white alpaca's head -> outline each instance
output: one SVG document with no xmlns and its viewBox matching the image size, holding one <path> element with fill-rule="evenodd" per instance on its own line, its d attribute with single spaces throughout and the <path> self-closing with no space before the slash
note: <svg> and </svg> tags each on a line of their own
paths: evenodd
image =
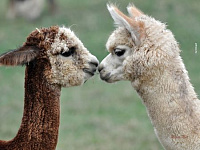
<svg viewBox="0 0 200 150">
<path fill-rule="evenodd" d="M 130 5 L 127 7 L 130 17 L 122 13 L 116 6 L 112 5 L 106 5 L 112 17 L 117 28 L 110 36 L 107 42 L 106 47 L 108 49 L 109 53 L 102 61 L 99 66 L 98 71 L 99 69 L 101 79 L 106 81 L 110 83 L 122 80 L 128 80 L 133 81 L 141 76 L 145 77 L 146 75 L 147 79 L 149 74 L 155 74 L 154 71 L 160 70 L 159 66 L 169 66 L 171 62 L 166 61 L 167 59 L 171 61 L 173 57 L 179 59 L 179 49 L 175 39 L 171 31 L 167 30 L 165 24 L 162 23 L 144 14 L 133 5 Z M 159 65 L 163 63 L 165 65 Z"/>
<path fill-rule="evenodd" d="M 27 38 L 26 42 L 20 48 L 13 51 L 8 52 L 0 56 L 0 65 L 6 65 L 13 66 L 18 65 L 25 64 L 29 65 L 30 62 L 40 62 L 40 65 L 43 65 L 40 60 L 47 63 L 49 67 L 44 69 L 44 75 L 47 80 L 50 84 L 56 84 L 60 85 L 64 87 L 77 86 L 82 84 L 86 81 L 93 76 L 99 63 L 96 57 L 89 52 L 84 46 L 83 44 L 75 35 L 69 28 L 54 26 L 49 28 L 35 29 Z"/>
</svg>

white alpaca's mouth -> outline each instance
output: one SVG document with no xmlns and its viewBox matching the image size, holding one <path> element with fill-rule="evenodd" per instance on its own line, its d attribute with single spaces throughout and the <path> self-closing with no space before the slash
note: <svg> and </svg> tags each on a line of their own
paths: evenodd
<svg viewBox="0 0 200 150">
<path fill-rule="evenodd" d="M 113 83 L 121 80 L 119 79 L 118 79 L 110 73 L 105 73 L 107 74 L 100 73 L 100 76 L 101 80 L 102 80 L 108 83 Z"/>
<path fill-rule="evenodd" d="M 101 73 L 100 74 L 100 78 L 105 81 L 108 82 L 109 82 L 110 77 L 111 73 L 108 73 L 104 75 Z"/>
</svg>

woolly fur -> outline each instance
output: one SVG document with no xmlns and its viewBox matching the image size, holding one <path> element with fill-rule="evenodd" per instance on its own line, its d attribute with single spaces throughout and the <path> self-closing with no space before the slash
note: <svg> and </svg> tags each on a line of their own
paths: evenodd
<svg viewBox="0 0 200 150">
<path fill-rule="evenodd" d="M 167 150 L 195 150 L 200 149 L 200 102 L 197 98 L 196 94 L 189 80 L 188 74 L 181 58 L 179 46 L 170 30 L 166 29 L 166 25 L 146 15 L 142 14 L 133 18 L 134 14 L 130 14 L 135 23 L 139 23 L 143 25 L 142 34 L 137 24 L 132 29 L 138 31 L 139 36 L 144 33 L 144 36 L 139 39 L 141 44 L 135 45 L 130 33 L 126 27 L 120 26 L 112 33 L 107 42 L 106 46 L 109 51 L 115 50 L 118 45 L 128 45 L 131 51 L 131 55 L 127 56 L 121 64 L 122 65 L 114 65 L 110 59 L 108 64 L 109 55 L 103 60 L 99 66 L 100 74 L 103 78 L 105 74 L 111 74 L 114 76 L 122 76 L 115 72 L 119 66 L 123 68 L 123 75 L 121 80 L 127 80 L 131 81 L 132 85 L 142 99 L 152 123 L 156 134 L 163 147 Z M 133 7 L 133 10 L 137 8 L 134 6 L 129 6 L 129 13 L 130 11 L 130 7 Z M 110 69 L 111 65 L 116 66 Z M 112 77 L 108 82 L 111 82 Z M 115 7 L 114 5 L 109 7 Z"/>
<path fill-rule="evenodd" d="M 15 50 L 6 53 L 0 56 L 0 65 L 11 66 L 22 65 L 26 65 L 25 80 L 25 87 L 24 110 L 21 126 L 15 138 L 9 141 L 0 141 L 0 150 L 55 150 L 57 145 L 60 114 L 60 95 L 61 87 L 77 86 L 82 84 L 92 76 L 93 76 L 99 63 L 96 57 L 89 53 L 89 51 L 85 48 L 83 44 L 70 29 L 63 27 L 53 26 L 49 28 L 36 29 L 28 36 L 26 41 L 23 46 Z"/>
<path fill-rule="evenodd" d="M 89 57 L 90 55 L 86 48 L 84 47 L 82 43 L 75 35 L 71 30 L 63 27 L 64 28 L 59 28 L 58 34 L 55 38 L 50 50 L 46 51 L 50 59 L 50 62 L 52 67 L 51 74 L 46 76 L 50 82 L 54 83 L 58 83 L 62 85 L 63 86 L 68 87 L 72 85 L 79 85 L 83 84 L 84 80 L 84 74 L 82 70 L 83 68 L 87 67 L 89 59 L 88 61 L 87 55 Z M 58 54 L 63 53 L 69 50 L 70 47 L 76 47 L 77 51 L 76 52 L 76 57 L 71 59 L 64 58 L 63 59 L 61 55 L 55 55 Z M 45 40 L 48 41 L 48 38 Z"/>
<path fill-rule="evenodd" d="M 26 42 L 24 45 L 33 45 L 37 46 L 41 49 L 43 50 L 42 56 L 40 57 L 45 57 L 50 60 L 51 66 L 51 71 L 47 70 L 45 74 L 48 81 L 53 84 L 59 84 L 63 86 L 64 87 L 75 86 L 83 84 L 88 78 L 83 71 L 84 68 L 89 68 L 89 62 L 91 61 L 95 61 L 98 65 L 98 60 L 92 55 L 89 52 L 84 46 L 83 44 L 69 28 L 55 26 L 51 26 L 53 27 L 47 28 L 37 29 L 31 33 Z M 67 52 L 71 47 L 75 47 L 76 51 L 74 55 L 69 57 L 64 57 L 60 54 Z"/>
</svg>

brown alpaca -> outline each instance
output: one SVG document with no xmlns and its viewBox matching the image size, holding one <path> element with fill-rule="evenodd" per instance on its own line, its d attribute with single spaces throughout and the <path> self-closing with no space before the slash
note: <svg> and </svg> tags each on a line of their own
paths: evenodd
<svg viewBox="0 0 200 150">
<path fill-rule="evenodd" d="M 48 28 L 37 29 L 30 34 L 23 46 L 15 50 L 6 53 L 0 56 L 0 65 L 11 66 L 22 65 L 26 65 L 25 78 L 25 87 L 24 110 L 21 126 L 15 138 L 9 141 L 0 141 L 0 150 L 53 150 L 56 148 L 58 137 L 60 109 L 60 95 L 61 87 L 77 86 L 82 84 L 90 78 L 95 72 L 98 65 L 98 60 L 86 49 L 82 43 L 69 28 L 53 26 Z"/>
</svg>

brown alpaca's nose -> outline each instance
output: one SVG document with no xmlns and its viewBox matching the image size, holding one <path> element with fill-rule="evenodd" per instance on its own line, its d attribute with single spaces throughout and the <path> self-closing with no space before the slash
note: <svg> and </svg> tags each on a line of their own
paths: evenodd
<svg viewBox="0 0 200 150">
<path fill-rule="evenodd" d="M 96 68 L 99 64 L 99 62 L 97 61 L 93 61 L 89 62 L 89 64 L 94 65 Z"/>
<path fill-rule="evenodd" d="M 93 61 L 89 62 L 89 63 L 91 67 L 91 71 L 95 73 L 99 64 L 99 62 L 97 61 Z"/>
</svg>

